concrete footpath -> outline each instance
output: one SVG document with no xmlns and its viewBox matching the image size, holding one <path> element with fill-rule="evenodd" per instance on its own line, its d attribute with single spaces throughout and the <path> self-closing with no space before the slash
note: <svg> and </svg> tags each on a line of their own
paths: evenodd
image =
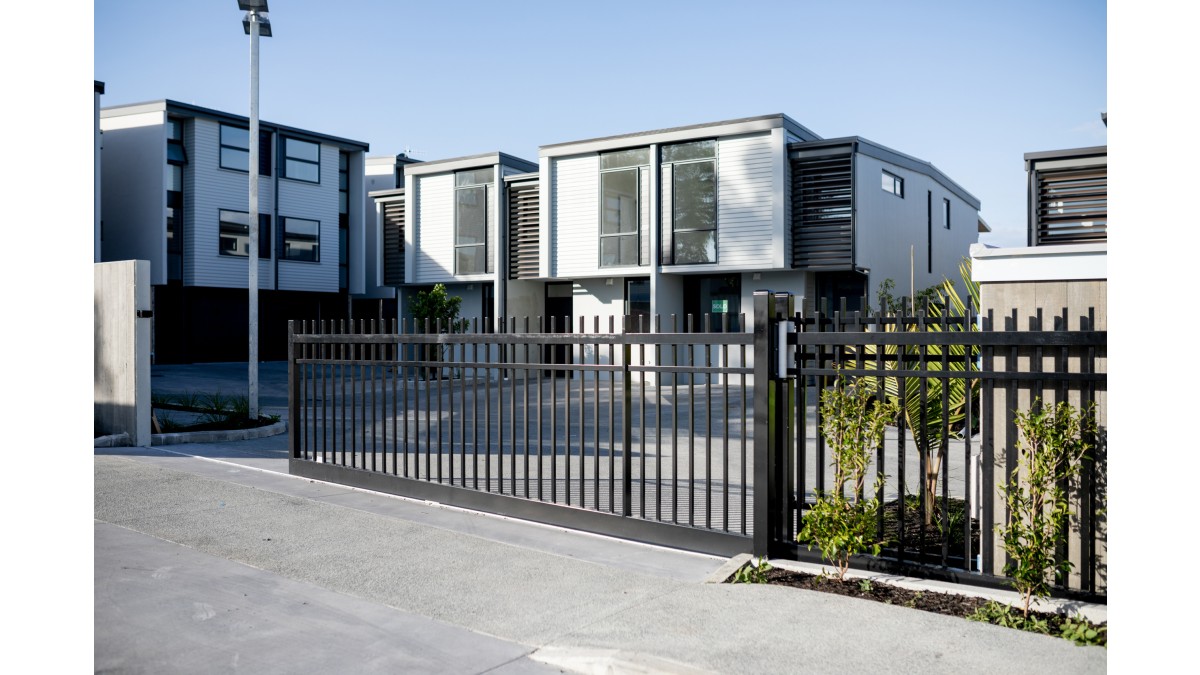
<svg viewBox="0 0 1200 675">
<path fill-rule="evenodd" d="M 505 673 L 577 672 L 682 673 L 906 672 L 1105 673 L 1107 650 L 895 606 L 782 587 L 707 583 L 727 561 L 291 477 L 286 472 L 286 436 L 227 443 L 174 445 L 169 448 L 96 448 L 94 457 L 95 671 L 136 673 L 309 672 Z"/>
</svg>

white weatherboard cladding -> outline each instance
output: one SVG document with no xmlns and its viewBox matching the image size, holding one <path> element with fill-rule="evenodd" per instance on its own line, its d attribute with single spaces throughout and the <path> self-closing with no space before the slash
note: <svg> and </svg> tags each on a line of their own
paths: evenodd
<svg viewBox="0 0 1200 675">
<path fill-rule="evenodd" d="M 553 202 L 554 221 L 552 225 L 553 239 L 552 276 L 567 277 L 588 275 L 595 276 L 598 272 L 599 171 L 599 158 L 595 153 L 588 155 L 554 159 L 553 181 L 550 198 Z"/>
<path fill-rule="evenodd" d="M 773 222 L 773 160 L 769 133 L 718 139 L 718 261 L 721 267 L 754 268 L 770 267 L 775 254 L 773 249 L 774 228 L 783 226 Z"/>
<path fill-rule="evenodd" d="M 278 182 L 279 200 L 277 210 L 280 218 L 293 217 L 319 221 L 320 250 L 318 263 L 286 260 L 279 260 L 279 289 L 284 290 L 298 290 L 334 293 L 338 291 L 339 247 L 338 221 L 339 149 L 331 145 L 322 145 L 320 149 L 320 183 L 316 184 L 280 178 Z"/>
<path fill-rule="evenodd" d="M 487 273 L 494 273 L 497 249 L 496 226 L 498 216 L 496 208 L 496 196 L 498 193 L 495 187 L 496 183 L 489 184 L 485 196 L 486 200 L 487 218 L 486 246 L 487 258 Z"/>
<path fill-rule="evenodd" d="M 651 252 L 650 240 L 653 230 L 651 206 L 651 167 L 641 167 L 639 171 L 639 208 L 640 212 L 639 249 L 639 260 L 644 265 L 651 264 L 650 256 Z"/>
<path fill-rule="evenodd" d="M 184 284 L 189 285 L 246 289 L 248 280 L 247 258 L 219 255 L 219 210 L 248 212 L 248 173 L 219 168 L 219 124 L 215 121 L 197 118 L 189 121 L 185 128 L 185 147 L 188 154 L 188 163 L 184 168 L 184 209 L 185 213 L 184 236 Z M 274 214 L 274 177 L 259 176 L 259 212 L 266 214 Z M 259 288 L 269 289 L 274 286 L 274 266 L 269 259 L 259 261 Z M 276 219 L 272 216 L 272 228 L 277 227 Z"/>
<path fill-rule="evenodd" d="M 415 177 L 417 198 L 415 204 L 416 210 L 413 226 L 415 253 L 413 283 L 423 284 L 454 281 L 454 223 L 453 218 L 454 174 L 444 174 Z"/>
</svg>

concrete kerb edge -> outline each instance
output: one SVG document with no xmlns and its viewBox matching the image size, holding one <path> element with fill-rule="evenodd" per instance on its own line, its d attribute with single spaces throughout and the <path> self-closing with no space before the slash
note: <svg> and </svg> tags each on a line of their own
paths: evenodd
<svg viewBox="0 0 1200 675">
<path fill-rule="evenodd" d="M 263 438 L 282 434 L 287 432 L 287 421 L 281 421 L 270 425 L 248 429 L 234 430 L 222 430 L 152 434 L 152 444 L 156 446 L 192 443 L 204 443 L 238 441 Z"/>
<path fill-rule="evenodd" d="M 910 590 L 943 593 L 983 598 L 1013 605 L 1020 601 L 1020 595 L 1013 591 L 972 586 L 885 573 L 851 569 L 847 573 L 847 578 L 868 579 L 874 582 L 884 583 Z M 1035 599 L 1030 608 L 1036 611 L 1069 615 L 1079 614 L 1093 622 L 1107 622 L 1107 606 L 1059 598 Z M 773 567 L 811 574 L 821 574 L 825 571 L 833 571 L 831 567 L 810 563 L 781 559 L 771 559 L 767 562 Z"/>
</svg>

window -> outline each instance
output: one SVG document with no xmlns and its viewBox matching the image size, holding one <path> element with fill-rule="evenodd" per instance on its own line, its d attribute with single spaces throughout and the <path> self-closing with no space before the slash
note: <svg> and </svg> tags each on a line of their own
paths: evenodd
<svg viewBox="0 0 1200 675">
<path fill-rule="evenodd" d="M 950 204 L 950 200 L 944 198 L 942 206 L 943 214 L 943 220 L 944 228 L 948 230 L 951 229 Z"/>
<path fill-rule="evenodd" d="M 222 124 L 220 128 L 220 167 L 244 172 L 248 172 L 249 162 L 249 133 L 248 129 Z M 260 130 L 259 137 L 259 175 L 271 176 L 271 132 Z"/>
<path fill-rule="evenodd" d="M 886 192 L 888 192 L 902 198 L 904 197 L 904 183 L 902 178 L 884 170 L 882 173 L 882 189 Z"/>
<path fill-rule="evenodd" d="M 652 327 L 650 321 L 650 281 L 646 278 L 630 278 L 625 280 L 625 315 L 629 318 L 625 331 L 631 333 L 652 332 Z"/>
<path fill-rule="evenodd" d="M 671 256 L 664 263 L 679 264 L 717 263 L 716 162 L 716 143 L 713 139 L 695 142 L 664 146 L 662 154 L 662 176 L 670 191 L 669 216 L 671 241 L 663 249 Z"/>
<path fill-rule="evenodd" d="M 282 241 L 282 250 L 279 258 L 286 260 L 316 262 L 320 262 L 320 225 L 319 221 L 287 217 L 281 217 Z"/>
<path fill-rule="evenodd" d="M 183 141 L 183 120 L 176 118 L 167 118 L 167 184 L 166 199 L 167 209 L 166 228 L 168 281 L 182 281 L 182 257 L 183 193 L 183 168 L 187 163 L 187 156 Z"/>
<path fill-rule="evenodd" d="M 347 152 L 339 152 L 339 250 L 338 254 L 339 260 L 339 289 L 345 290 L 348 286 L 348 244 L 349 216 L 348 179 L 349 175 L 348 166 L 349 159 Z"/>
<path fill-rule="evenodd" d="M 246 257 L 249 255 L 249 214 L 245 212 L 226 210 L 219 210 L 219 255 Z M 259 235 L 258 252 L 260 258 L 270 258 L 271 249 L 270 214 L 259 214 Z"/>
<path fill-rule="evenodd" d="M 320 148 L 319 144 L 286 137 L 283 137 L 283 171 L 282 176 L 286 178 L 316 183 L 320 183 Z"/>
<path fill-rule="evenodd" d="M 462 275 L 484 274 L 490 271 L 488 251 L 488 199 L 491 185 L 494 180 L 494 168 L 490 168 L 455 172 L 455 274 Z"/>
<path fill-rule="evenodd" d="M 649 164 L 649 148 L 640 148 L 607 153 L 600 156 L 601 207 L 599 241 L 599 263 L 600 267 L 617 266 L 633 266 L 642 264 L 640 240 L 641 225 L 640 188 L 642 167 Z"/>
</svg>

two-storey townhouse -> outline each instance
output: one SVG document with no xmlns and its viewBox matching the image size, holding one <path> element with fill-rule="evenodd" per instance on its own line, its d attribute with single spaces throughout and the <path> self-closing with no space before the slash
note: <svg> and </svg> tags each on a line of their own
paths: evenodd
<svg viewBox="0 0 1200 675">
<path fill-rule="evenodd" d="M 410 303 L 416 293 L 443 283 L 451 294 L 463 298 L 461 316 L 481 319 L 483 327 L 493 327 L 496 319 L 520 310 L 523 317 L 541 313 L 541 284 L 523 285 L 506 283 L 509 268 L 508 179 L 537 170 L 536 164 L 498 151 L 474 156 L 408 164 L 403 167 L 404 187 L 370 192 L 377 205 L 381 253 L 378 258 L 384 283 L 396 287 L 401 316 L 411 316 Z"/>
<path fill-rule="evenodd" d="M 757 289 L 788 291 L 809 301 L 847 299 L 852 309 L 861 307 L 862 297 L 873 303 L 879 282 L 891 277 L 901 289 L 913 284 L 917 290 L 957 275 L 957 266 L 979 233 L 978 200 L 931 164 L 857 137 L 824 140 L 786 115 L 777 114 L 543 146 L 540 150 L 538 218 L 540 256 L 536 274 L 530 269 L 520 274 L 545 281 L 545 312 L 578 315 L 631 315 L 635 325 L 657 314 L 667 331 L 673 314 L 677 330 L 748 330 L 752 293 Z"/>
<path fill-rule="evenodd" d="M 248 118 L 175 101 L 161 101 L 104 108 L 99 115 L 105 152 L 102 177 L 103 260 L 149 259 L 153 289 L 153 353 L 158 362 L 244 360 L 247 354 L 249 246 L 248 171 L 259 171 L 259 346 L 263 361 L 286 358 L 288 319 L 337 320 L 349 317 L 351 298 L 366 292 L 364 205 L 363 177 L 366 143 L 263 121 L 258 139 L 249 139 Z M 250 142 L 259 143 L 259 167 L 249 167 Z"/>
</svg>

